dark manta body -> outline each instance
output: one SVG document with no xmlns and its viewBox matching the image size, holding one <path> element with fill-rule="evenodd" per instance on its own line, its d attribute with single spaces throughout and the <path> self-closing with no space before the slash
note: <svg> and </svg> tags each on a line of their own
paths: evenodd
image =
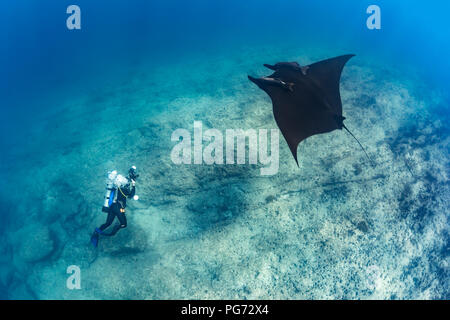
<svg viewBox="0 0 450 320">
<path fill-rule="evenodd" d="M 298 165 L 297 154 L 298 143 L 315 134 L 325 133 L 344 128 L 354 137 L 365 153 L 364 148 L 342 122 L 346 119 L 342 115 L 342 105 L 339 88 L 340 79 L 342 70 L 347 61 L 355 55 L 344 55 L 315 63 L 308 66 L 301 66 L 296 62 L 280 62 L 273 65 L 263 65 L 276 72 L 267 77 L 256 78 L 249 76 L 247 77 L 269 95 L 272 101 L 274 117 Z"/>
</svg>

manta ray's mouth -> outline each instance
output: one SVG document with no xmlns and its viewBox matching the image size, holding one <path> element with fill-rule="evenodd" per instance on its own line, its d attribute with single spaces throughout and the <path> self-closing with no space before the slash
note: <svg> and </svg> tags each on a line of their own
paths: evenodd
<svg viewBox="0 0 450 320">
<path fill-rule="evenodd" d="M 249 75 L 248 74 L 248 79 L 254 83 L 258 85 L 259 85 L 261 81 L 260 80 L 259 78 L 255 78 Z"/>
<path fill-rule="evenodd" d="M 277 69 L 273 66 L 268 64 L 264 64 L 264 66 L 267 68 L 275 71 Z"/>
<path fill-rule="evenodd" d="M 251 76 L 248 76 L 248 79 L 254 83 L 259 87 L 264 90 L 263 87 L 265 85 L 273 85 L 274 80 L 273 79 L 269 79 L 264 77 L 259 78 L 255 78 Z"/>
</svg>

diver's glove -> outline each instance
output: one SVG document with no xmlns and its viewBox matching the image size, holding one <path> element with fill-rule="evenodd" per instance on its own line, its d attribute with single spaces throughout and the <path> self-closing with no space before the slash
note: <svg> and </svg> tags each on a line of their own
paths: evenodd
<svg viewBox="0 0 450 320">
<path fill-rule="evenodd" d="M 135 180 L 131 179 L 131 184 L 134 188 L 135 186 Z"/>
</svg>

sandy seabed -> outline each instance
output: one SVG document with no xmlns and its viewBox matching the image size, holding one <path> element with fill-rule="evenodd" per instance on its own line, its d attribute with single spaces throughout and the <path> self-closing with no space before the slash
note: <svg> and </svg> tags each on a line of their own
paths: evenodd
<svg viewBox="0 0 450 320">
<path fill-rule="evenodd" d="M 30 129 L 25 143 L 12 150 L 8 164 L 3 164 L 0 170 L 15 173 L 6 178 L 11 193 L 0 198 L 11 218 L 0 239 L 0 291 L 2 297 L 12 299 L 429 299 L 449 299 L 448 219 L 449 215 L 449 163 L 448 106 L 437 90 L 432 90 L 412 75 L 408 78 L 375 62 L 354 58 L 345 67 L 340 85 L 346 124 L 363 144 L 376 164 L 373 168 L 355 141 L 343 130 L 308 138 L 298 147 L 299 169 L 280 134 L 280 168 L 275 176 L 260 176 L 260 165 L 174 165 L 169 157 L 172 147 L 171 134 L 176 127 L 192 130 L 194 120 L 202 121 L 204 127 L 224 130 L 230 128 L 276 128 L 269 97 L 246 79 L 247 73 L 258 76 L 268 74 L 262 64 L 281 60 L 316 61 L 330 56 L 320 51 L 299 57 L 294 49 L 284 52 L 246 48 L 235 55 L 193 59 L 187 63 L 157 68 L 134 66 L 106 84 L 78 90 L 79 94 L 64 101 Z M 134 163 L 142 173 L 137 185 L 138 201 L 130 201 L 127 209 L 128 227 L 111 238 L 101 238 L 98 249 L 91 248 L 89 238 L 94 228 L 104 222 L 106 215 L 101 212 L 106 173 L 114 168 L 124 173 Z M 81 268 L 81 290 L 68 290 L 66 268 L 74 264 Z"/>
</svg>

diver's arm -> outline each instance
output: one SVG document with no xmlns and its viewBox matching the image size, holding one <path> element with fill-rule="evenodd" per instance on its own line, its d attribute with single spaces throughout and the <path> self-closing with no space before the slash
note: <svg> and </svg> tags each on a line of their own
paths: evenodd
<svg viewBox="0 0 450 320">
<path fill-rule="evenodd" d="M 132 186 L 132 187 L 131 191 L 129 195 L 126 196 L 129 198 L 133 198 L 135 194 L 135 186 Z"/>
</svg>

